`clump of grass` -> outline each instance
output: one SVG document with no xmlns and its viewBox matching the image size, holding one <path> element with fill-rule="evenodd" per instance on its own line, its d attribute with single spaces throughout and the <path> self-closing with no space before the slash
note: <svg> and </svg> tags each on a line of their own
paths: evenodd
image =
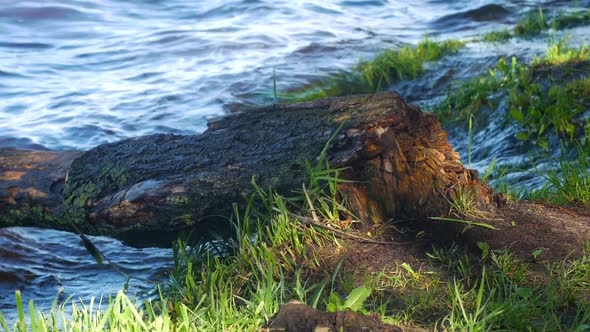
<svg viewBox="0 0 590 332">
<path fill-rule="evenodd" d="M 159 311 L 153 308 L 152 302 L 145 302 L 144 308 L 141 308 L 126 296 L 123 292 L 119 292 L 115 297 L 109 297 L 105 305 L 92 299 L 86 303 L 75 301 L 71 303 L 71 309 L 64 304 L 59 306 L 55 304 L 49 312 L 44 313 L 39 311 L 31 300 L 28 305 L 29 315 L 26 315 L 20 292 L 16 291 L 16 304 L 19 320 L 10 327 L 0 312 L 0 327 L 5 332 L 49 331 L 80 332 L 125 331 L 146 331 L 169 332 L 176 331 L 183 332 L 196 331 L 197 327 L 194 322 L 195 312 L 183 304 L 176 304 L 174 308 L 176 312 L 176 318 L 172 318 L 167 311 Z"/>
<path fill-rule="evenodd" d="M 570 62 L 574 62 L 585 61 L 590 60 L 590 50 L 587 45 L 582 45 L 577 48 L 571 48 L 566 45 L 567 39 L 565 39 L 560 41 L 553 43 L 549 48 L 544 56 L 533 60 L 533 65 L 537 66 L 542 65 L 557 65 L 566 63 Z"/>
<path fill-rule="evenodd" d="M 494 31 L 487 33 L 482 36 L 480 40 L 486 42 L 504 42 L 512 38 L 512 33 L 507 29 L 505 29 L 501 31 Z"/>
<path fill-rule="evenodd" d="M 541 81 L 533 75 L 540 66 L 570 64 L 590 60 L 590 54 L 586 45 L 574 50 L 564 46 L 565 41 L 559 41 L 552 45 L 545 56 L 537 58 L 529 65 L 520 65 L 514 57 L 510 64 L 506 58 L 501 58 L 495 68 L 490 70 L 489 74 L 463 82 L 440 103 L 432 108 L 438 114 L 443 122 L 461 123 L 468 119 L 475 113 L 488 110 L 478 117 L 484 121 L 493 112 L 502 111 L 505 118 L 521 128 L 515 137 L 527 141 L 546 149 L 548 148 L 547 131 L 552 128 L 559 137 L 572 141 L 579 138 L 581 124 L 576 119 L 585 111 L 590 100 L 587 78 L 575 79 L 558 84 L 554 83 L 548 88 L 543 86 Z M 508 104 L 496 102 L 507 97 Z M 506 107 L 500 110 L 499 105 Z"/>
<path fill-rule="evenodd" d="M 383 51 L 370 61 L 359 61 L 350 73 L 344 71 L 327 80 L 314 85 L 283 94 L 281 98 L 291 101 L 306 101 L 324 97 L 364 93 L 374 93 L 384 90 L 394 83 L 404 79 L 415 79 L 425 72 L 424 63 L 438 60 L 447 55 L 458 52 L 466 43 L 456 40 L 446 40 L 441 42 L 425 39 L 416 46 L 406 46 L 399 49 L 391 49 Z"/>
<path fill-rule="evenodd" d="M 433 106 L 433 111 L 439 115 L 441 121 L 446 122 L 463 123 L 468 121 L 472 118 L 474 114 L 479 113 L 483 109 L 494 109 L 498 106 L 494 99 L 502 92 L 506 90 L 510 90 L 524 72 L 524 68 L 518 65 L 514 57 L 510 66 L 506 58 L 501 58 L 498 62 L 496 67 L 488 71 L 488 75 L 479 76 L 463 82 L 459 82 L 457 86 L 450 87 L 447 97 L 441 102 Z M 478 118 L 482 119 L 483 115 Z"/>
<path fill-rule="evenodd" d="M 478 277 L 469 279 L 465 275 L 465 269 L 461 268 L 463 272 L 449 284 L 447 292 L 450 299 L 450 314 L 440 323 L 445 329 L 452 330 L 487 331 L 492 330 L 531 331 L 586 330 L 590 321 L 590 303 L 587 299 L 587 293 L 590 287 L 586 278 L 590 277 L 590 246 L 587 245 L 582 258 L 547 265 L 547 280 L 536 280 L 529 271 L 527 264 L 517 259 L 508 250 L 494 251 L 483 243 L 479 246 L 483 251 L 481 261 L 484 265 Z M 462 266 L 470 266 L 467 256 L 460 255 L 447 258 L 441 257 L 458 269 Z M 543 255 L 539 251 L 530 254 Z"/>
<path fill-rule="evenodd" d="M 512 85 L 509 91 L 509 103 L 511 119 L 519 123 L 522 129 L 516 137 L 525 140 L 529 140 L 544 148 L 549 148 L 545 133 L 548 129 L 553 128 L 556 134 L 569 141 L 573 141 L 580 125 L 574 120 L 585 111 L 590 100 L 588 92 L 586 79 L 577 79 L 559 84 L 553 84 L 549 89 L 543 88 L 542 84 L 532 79 L 532 75 L 536 67 L 544 65 L 561 65 L 569 63 L 574 64 L 578 62 L 590 60 L 590 53 L 585 44 L 577 49 L 568 48 L 564 46 L 565 41 L 558 41 L 551 46 L 544 57 L 535 59 L 530 67 L 521 71 L 517 81 Z"/>
<path fill-rule="evenodd" d="M 505 42 L 514 37 L 534 37 L 539 35 L 550 29 L 557 30 L 576 27 L 590 24 L 590 10 L 584 10 L 568 12 L 559 12 L 551 17 L 547 17 L 544 13 L 543 9 L 539 8 L 538 10 L 530 11 L 518 21 L 515 27 L 511 30 L 505 29 L 501 31 L 493 31 L 485 34 L 478 40 L 486 42 Z"/>
<path fill-rule="evenodd" d="M 557 204 L 576 203 L 586 205 L 590 205 L 590 154 L 585 151 L 583 147 L 579 145 L 577 151 L 577 158 L 573 160 L 561 158 L 558 169 L 552 169 L 546 172 L 536 171 L 542 176 L 552 185 L 547 187 L 540 189 L 536 196 Z M 564 146 L 561 150 L 565 150 Z"/>
<path fill-rule="evenodd" d="M 335 277 L 324 271 L 324 258 L 319 254 L 326 245 L 337 250 L 339 245 L 333 235 L 327 232 L 325 227 L 318 227 L 320 223 L 328 225 L 339 220 L 342 213 L 348 213 L 344 203 L 338 200 L 337 183 L 341 181 L 337 176 L 341 170 L 329 168 L 325 159 L 326 147 L 319 158 L 318 165 L 314 167 L 308 164 L 309 184 L 304 186 L 300 196 L 286 198 L 270 190 L 264 190 L 252 182 L 257 191 L 249 198 L 246 210 L 241 213 L 236 210 L 234 214 L 236 226 L 236 245 L 233 253 L 226 257 L 217 257 L 201 251 L 186 251 L 184 243 L 180 242 L 175 248 L 175 270 L 172 283 L 167 293 L 172 301 L 193 308 L 197 315 L 192 319 L 199 330 L 221 331 L 258 330 L 269 323 L 270 319 L 287 300 L 295 298 L 314 307 L 324 305 L 319 299 L 333 288 Z M 332 279 L 330 289 L 325 288 Z"/>
<path fill-rule="evenodd" d="M 537 35 L 543 31 L 547 30 L 550 26 L 548 25 L 542 8 L 540 8 L 536 11 L 532 11 L 530 12 L 518 22 L 514 29 L 514 34 L 517 36 L 528 36 Z"/>
<path fill-rule="evenodd" d="M 585 11 L 581 11 L 569 12 L 561 13 L 555 16 L 553 20 L 553 26 L 557 29 L 571 28 L 579 26 L 584 25 L 590 24 L 590 9 Z"/>
</svg>

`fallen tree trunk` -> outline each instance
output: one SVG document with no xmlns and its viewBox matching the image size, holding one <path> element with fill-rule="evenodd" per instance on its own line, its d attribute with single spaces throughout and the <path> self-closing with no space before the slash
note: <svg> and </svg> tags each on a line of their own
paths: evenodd
<svg viewBox="0 0 590 332">
<path fill-rule="evenodd" d="M 125 239 L 151 234 L 161 236 L 194 227 L 206 228 L 218 224 L 231 214 L 232 203 L 245 203 L 243 196 L 252 192 L 252 178 L 263 188 L 271 187 L 287 196 L 305 181 L 305 161 L 315 163 L 322 150 L 339 126 L 344 123 L 328 151 L 327 159 L 332 167 L 348 167 L 340 176 L 356 182 L 339 184 L 353 212 L 362 220 L 370 224 L 393 218 L 436 216 L 448 212 L 450 191 L 465 185 L 478 186 L 447 141 L 446 132 L 442 130 L 435 115 L 421 112 L 418 107 L 407 105 L 396 92 L 382 94 L 332 98 L 297 104 L 272 106 L 229 115 L 210 122 L 206 131 L 198 136 L 156 135 L 135 138 L 99 146 L 80 155 L 75 152 L 39 152 L 7 150 L 0 151 L 0 189 L 2 222 L 4 226 L 17 223 L 10 215 L 36 206 L 36 213 L 20 213 L 27 223 L 63 228 L 60 184 L 64 182 L 63 197 L 68 213 L 82 231 L 92 234 L 106 234 Z M 14 166 L 20 158 L 25 159 L 43 155 L 46 161 L 33 168 Z M 16 185 L 19 189 L 16 196 L 12 194 Z M 19 176 L 15 172 L 26 172 Z M 47 179 L 42 178 L 45 170 Z"/>
</svg>

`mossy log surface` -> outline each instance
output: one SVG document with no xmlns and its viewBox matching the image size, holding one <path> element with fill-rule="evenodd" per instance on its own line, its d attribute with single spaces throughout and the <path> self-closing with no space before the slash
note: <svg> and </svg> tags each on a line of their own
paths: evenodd
<svg viewBox="0 0 590 332">
<path fill-rule="evenodd" d="M 105 234 L 126 239 L 156 234 L 155 241 L 184 229 L 204 230 L 226 222 L 232 211 L 232 203 L 245 204 L 245 196 L 253 191 L 252 178 L 262 188 L 270 187 L 287 196 L 300 188 L 306 177 L 305 161 L 314 164 L 329 139 L 344 121 L 343 129 L 336 135 L 326 157 L 332 167 L 348 167 L 341 176 L 356 182 L 340 184 L 340 188 L 357 217 L 369 224 L 378 223 L 391 218 L 435 216 L 448 212 L 448 197 L 457 186 L 470 185 L 478 190 L 479 186 L 448 143 L 446 132 L 442 130 L 434 114 L 421 112 L 417 106 L 409 106 L 395 91 L 380 94 L 330 98 L 309 102 L 260 108 L 230 115 L 211 121 L 203 135 L 183 136 L 168 134 L 145 136 L 99 146 L 80 155 L 74 152 L 43 152 L 52 156 L 53 164 L 44 167 L 48 171 L 46 180 L 18 184 L 22 197 L 17 201 L 10 195 L 14 172 L 9 159 L 41 152 L 7 150 L 14 156 L 6 158 L 7 149 L 1 151 L 0 168 L 1 214 L 25 206 L 42 206 L 44 211 L 58 211 L 61 200 L 59 187 L 68 172 L 62 194 L 68 213 L 82 231 L 92 234 Z M 61 223 L 47 224 L 48 217 L 37 221 L 30 215 L 27 223 L 63 228 Z M 10 225 L 12 221 L 4 220 L 2 226 Z M 47 196 L 35 194 L 35 190 L 43 192 Z M 22 188 L 36 188 L 23 192 Z M 26 182 L 28 174 L 21 178 Z"/>
</svg>

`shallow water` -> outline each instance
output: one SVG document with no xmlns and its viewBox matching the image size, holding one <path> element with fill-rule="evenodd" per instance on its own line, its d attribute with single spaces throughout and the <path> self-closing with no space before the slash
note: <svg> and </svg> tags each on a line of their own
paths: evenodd
<svg viewBox="0 0 590 332">
<path fill-rule="evenodd" d="M 20 290 L 24 301 L 34 300 L 39 308 L 48 309 L 55 299 L 60 303 L 70 297 L 74 300 L 88 301 L 92 297 L 107 296 L 123 288 L 128 278 L 105 264 L 100 266 L 86 250 L 79 236 L 72 233 L 34 228 L 14 227 L 0 230 L 0 312 L 5 313 L 9 321 L 15 317 L 15 290 Z M 164 281 L 167 277 L 167 272 L 172 266 L 171 249 L 155 248 L 145 248 L 139 249 L 124 246 L 121 242 L 107 237 L 89 237 L 96 246 L 126 274 L 146 280 L 130 279 L 127 291 L 131 298 L 144 299 L 155 296 L 156 284 L 150 281 Z"/>
<path fill-rule="evenodd" d="M 0 0 L 0 146 L 61 149 L 87 149 L 102 143 L 153 133 L 195 134 L 205 130 L 207 119 L 246 106 L 272 102 L 273 70 L 276 70 L 279 92 L 303 85 L 351 66 L 360 58 L 369 58 L 381 50 L 419 41 L 425 35 L 443 38 L 467 38 L 513 24 L 520 14 L 543 3 L 553 9 L 565 8 L 570 1 L 542 1 L 426 0 L 410 1 L 388 0 L 292 1 L 237 0 L 215 1 L 161 0 L 108 0 L 14 1 Z M 22 289 L 25 300 L 33 298 L 43 307 L 48 307 L 60 290 L 62 299 L 71 296 L 86 298 L 116 291 L 122 287 L 126 279 L 109 268 L 101 267 L 87 254 L 78 237 L 68 233 L 30 228 L 0 229 L 0 312 L 13 308 L 14 289 Z M 543 51 L 547 41 L 540 39 L 499 45 L 471 44 L 456 56 L 433 65 L 423 80 L 393 86 L 412 102 L 429 103 L 444 94 L 448 82 L 483 72 L 502 55 L 517 55 L 525 59 Z M 170 266 L 171 250 L 129 248 L 112 239 L 96 238 L 96 244 L 114 261 L 141 277 L 165 280 L 164 270 Z M 490 164 L 490 151 L 506 156 L 508 163 L 517 162 L 521 152 L 510 152 L 510 146 L 478 137 L 479 156 L 477 167 Z M 145 295 L 153 286 L 133 281 L 131 291 Z M 465 140 L 454 139 L 459 152 L 465 152 Z M 580 43 L 589 30 L 576 32 Z M 509 141 L 512 133 L 508 132 L 497 137 Z M 577 1 L 578 6 L 588 6 L 589 1 Z"/>
<path fill-rule="evenodd" d="M 272 91 L 272 72 L 276 67 L 279 91 L 306 83 L 342 68 L 349 68 L 361 57 L 367 58 L 380 50 L 407 42 L 416 42 L 424 36 L 464 37 L 514 21 L 517 14 L 535 5 L 538 1 L 442 1 L 438 0 L 404 1 L 371 0 L 313 1 L 263 1 L 241 0 L 224 1 L 152 0 L 117 0 L 5 1 L 0 2 L 0 137 L 12 144 L 39 144 L 52 149 L 85 149 L 124 138 L 153 133 L 195 134 L 204 130 L 207 118 L 219 115 L 236 105 L 269 102 Z M 481 11 L 469 12 L 492 2 L 498 5 Z"/>
</svg>

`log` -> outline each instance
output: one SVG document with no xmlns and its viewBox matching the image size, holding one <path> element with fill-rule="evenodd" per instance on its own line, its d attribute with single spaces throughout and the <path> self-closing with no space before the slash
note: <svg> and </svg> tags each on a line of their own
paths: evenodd
<svg viewBox="0 0 590 332">
<path fill-rule="evenodd" d="M 416 106 L 407 105 L 397 92 L 388 92 L 383 94 L 328 98 L 304 103 L 275 105 L 229 115 L 210 121 L 206 132 L 195 136 L 161 134 L 135 138 L 99 146 L 83 153 L 1 150 L 0 155 L 0 215 L 11 215 L 11 211 L 35 208 L 40 216 L 28 212 L 26 223 L 63 229 L 62 200 L 70 216 L 81 230 L 90 234 L 105 234 L 126 240 L 155 234 L 154 242 L 192 227 L 201 231 L 227 223 L 227 217 L 232 213 L 232 203 L 245 204 L 244 196 L 253 192 L 252 179 L 262 188 L 272 187 L 280 193 L 290 195 L 305 182 L 305 161 L 314 164 L 330 138 L 342 124 L 326 155 L 331 167 L 347 167 L 340 176 L 355 182 L 338 185 L 355 215 L 369 225 L 391 218 L 415 218 L 440 215 L 449 211 L 448 198 L 456 188 L 469 185 L 477 189 L 479 185 L 448 143 L 446 132 L 442 130 L 435 115 L 423 112 Z M 38 156 L 41 160 L 34 168 L 26 168 L 24 161 Z M 0 222 L 5 226 L 20 222 L 3 218 Z M 17 195 L 13 195 L 15 185 L 19 188 Z"/>
</svg>

